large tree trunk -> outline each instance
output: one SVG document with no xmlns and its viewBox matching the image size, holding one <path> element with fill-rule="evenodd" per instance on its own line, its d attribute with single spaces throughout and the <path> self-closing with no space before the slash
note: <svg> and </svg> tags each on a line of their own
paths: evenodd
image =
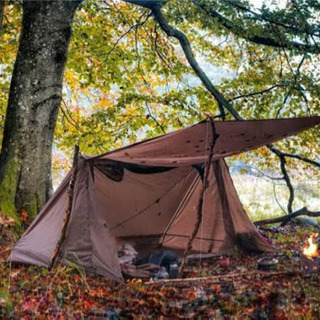
<svg viewBox="0 0 320 320">
<path fill-rule="evenodd" d="M 0 168 L 0 206 L 2 211 L 8 215 L 17 218 L 17 213 L 24 209 L 28 211 L 30 217 L 33 218 L 51 195 L 51 153 L 54 131 L 61 99 L 64 67 L 66 63 L 68 47 L 71 35 L 71 30 L 74 13 L 81 1 L 70 0 L 44 1 L 23 1 L 23 23 L 19 49 L 14 68 L 11 84 L 2 145 Z"/>
</svg>

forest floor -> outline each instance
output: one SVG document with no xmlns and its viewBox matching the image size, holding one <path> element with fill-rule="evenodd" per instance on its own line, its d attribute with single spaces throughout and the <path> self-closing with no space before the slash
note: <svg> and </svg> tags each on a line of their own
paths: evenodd
<svg viewBox="0 0 320 320">
<path fill-rule="evenodd" d="M 0 263 L 1 286 L 0 291 L 0 318 L 13 319 L 205 319 L 320 319 L 320 276 L 313 274 L 302 274 L 300 263 L 300 250 L 313 230 L 303 229 L 288 226 L 277 232 L 267 232 L 279 250 L 277 257 L 279 264 L 272 271 L 264 272 L 257 270 L 257 261 L 262 255 L 247 255 L 240 252 L 230 258 L 230 266 L 225 268 L 219 266 L 216 259 L 203 259 L 189 264 L 185 272 L 186 280 L 167 282 L 134 279 L 121 283 L 115 283 L 102 277 L 85 275 L 80 269 L 60 267 L 50 271 L 46 269 L 32 266 L 12 266 L 6 263 Z"/>
</svg>

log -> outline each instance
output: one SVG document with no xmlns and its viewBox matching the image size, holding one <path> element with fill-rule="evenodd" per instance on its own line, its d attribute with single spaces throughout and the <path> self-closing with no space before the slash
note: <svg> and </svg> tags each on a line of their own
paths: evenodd
<svg viewBox="0 0 320 320">
<path fill-rule="evenodd" d="M 69 221 L 72 210 L 73 196 L 75 183 L 78 170 L 79 149 L 79 145 L 77 143 L 75 146 L 74 153 L 74 157 L 73 162 L 72 171 L 69 184 L 68 193 L 68 201 L 67 208 L 65 212 L 65 215 L 60 236 L 55 249 L 50 259 L 50 262 L 48 267 L 49 271 L 54 265 L 60 251 L 62 244 L 66 237 L 66 234 Z"/>
<path fill-rule="evenodd" d="M 320 217 L 320 212 L 314 212 L 310 211 L 305 207 L 302 208 L 290 214 L 283 216 L 275 218 L 265 219 L 253 222 L 255 226 L 259 226 L 267 224 L 281 223 L 281 226 L 285 226 L 290 220 L 299 216 L 303 216 L 303 215 L 311 217 Z"/>
</svg>

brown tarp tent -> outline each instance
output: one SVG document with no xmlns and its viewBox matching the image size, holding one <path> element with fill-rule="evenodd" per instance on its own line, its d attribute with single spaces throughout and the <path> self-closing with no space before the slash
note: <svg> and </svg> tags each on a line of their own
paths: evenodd
<svg viewBox="0 0 320 320">
<path fill-rule="evenodd" d="M 320 124 L 320 116 L 291 119 L 211 122 L 204 121 L 196 125 L 95 157 L 81 157 L 75 184 L 71 215 L 67 230 L 67 236 L 63 242 L 57 258 L 61 263 L 74 262 L 82 266 L 88 271 L 121 281 L 122 277 L 117 256 L 117 244 L 122 241 L 131 241 L 138 250 L 160 247 L 170 248 L 177 251 L 184 250 L 193 231 L 197 217 L 197 207 L 200 195 L 204 171 L 204 165 L 208 160 L 210 152 L 210 143 L 215 139 L 208 186 L 204 194 L 202 210 L 203 214 L 202 222 L 192 245 L 193 252 L 202 252 L 223 253 L 230 252 L 237 245 L 244 246 L 246 250 L 268 251 L 275 250 L 259 233 L 249 219 L 240 202 L 225 162 L 223 158 L 265 145 Z M 60 236 L 68 200 L 69 173 L 52 197 L 14 247 L 9 260 L 20 263 L 34 264 L 48 267 Z"/>
</svg>

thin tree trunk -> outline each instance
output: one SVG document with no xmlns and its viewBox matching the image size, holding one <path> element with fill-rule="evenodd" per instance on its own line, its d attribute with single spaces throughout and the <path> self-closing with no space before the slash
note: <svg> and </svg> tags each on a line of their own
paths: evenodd
<svg viewBox="0 0 320 320">
<path fill-rule="evenodd" d="M 51 193 L 51 153 L 54 131 L 61 99 L 63 76 L 71 34 L 71 30 L 74 13 L 81 1 L 38 1 L 23 1 L 23 22 L 19 48 L 14 68 L 11 84 L 3 138 L 0 168 L 0 207 L 3 212 L 17 219 L 17 211 L 24 209 L 28 211 L 30 218 L 34 217 L 47 200 Z"/>
</svg>

